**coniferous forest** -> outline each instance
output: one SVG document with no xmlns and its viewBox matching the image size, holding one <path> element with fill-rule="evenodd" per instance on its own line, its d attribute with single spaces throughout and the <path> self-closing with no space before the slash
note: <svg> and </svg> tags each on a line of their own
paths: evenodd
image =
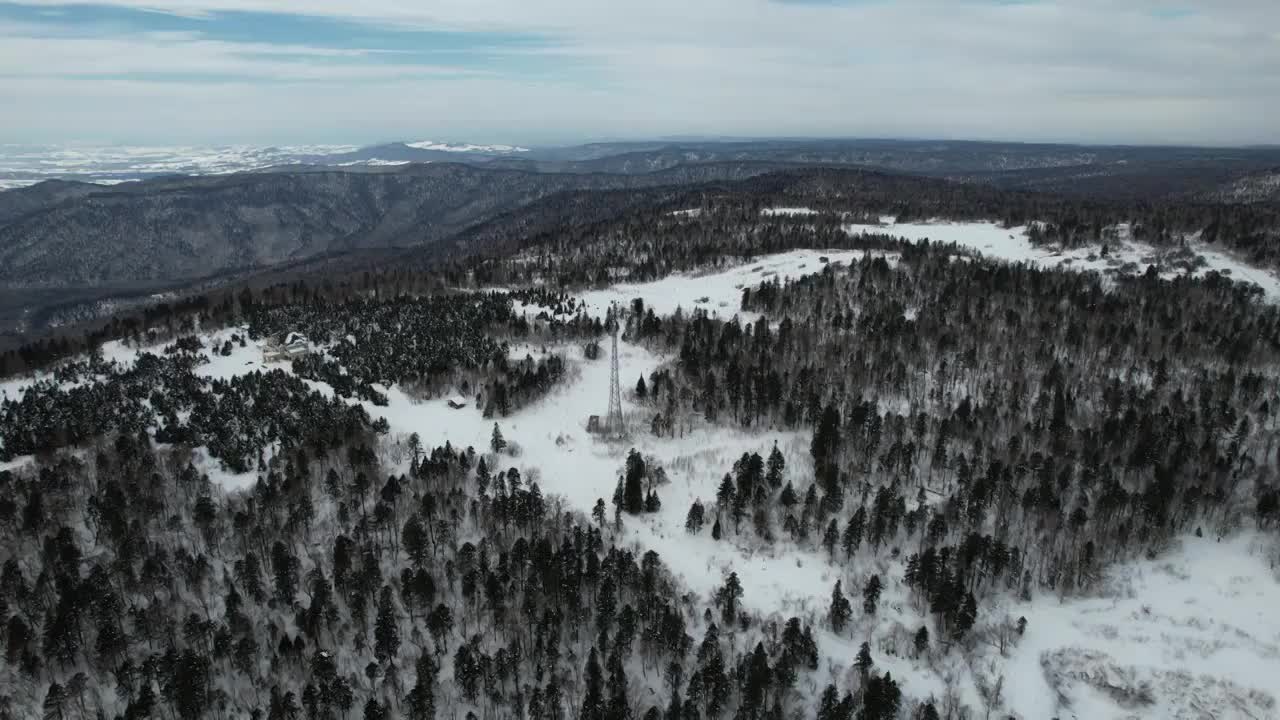
<svg viewBox="0 0 1280 720">
<path fill-rule="evenodd" d="M 1216 540 L 1248 528 L 1274 540 L 1279 532 L 1280 311 L 1255 288 L 1214 271 L 1194 278 L 1044 270 L 981 256 L 950 243 L 848 235 L 835 217 L 761 217 L 778 194 L 762 179 L 758 190 L 702 195 L 702 214 L 647 208 L 557 234 L 528 233 L 500 252 L 460 256 L 446 263 L 237 289 L 118 319 L 86 339 L 34 345 L 6 356 L 14 390 L 0 401 L 0 718 L 253 719 L 516 718 L 533 720 L 910 719 L 1011 717 L 1006 675 L 975 669 L 936 683 L 908 675 L 1010 654 L 1039 618 L 1006 612 L 1013 604 L 1090 595 L 1123 563 L 1157 557 L 1184 536 Z M 680 507 L 681 533 L 744 553 L 799 552 L 834 569 L 829 586 L 807 589 L 808 603 L 763 612 L 734 567 L 725 567 L 712 593 L 692 592 L 670 562 L 633 532 L 674 501 L 677 470 L 622 445 L 591 509 L 545 491 L 507 420 L 555 401 L 582 363 L 605 363 L 614 329 L 624 344 L 663 358 L 655 371 L 623 377 L 633 434 L 675 443 L 693 428 L 758 437 L 757 448 L 704 471 L 721 478 L 714 492 Z M 736 289 L 731 308 L 655 311 L 651 297 L 601 311 L 578 298 L 620 282 L 653 281 L 677 272 L 712 273 L 793 249 L 853 252 L 849 262 L 823 262 L 799 280 L 765 279 Z M 487 443 L 461 447 L 443 440 L 440 427 L 393 428 L 381 412 L 394 392 L 425 402 L 458 395 L 494 429 Z M 1089 204 L 1069 223 L 1064 204 L 1018 196 L 1003 210 L 1010 225 L 1045 213 L 1037 244 L 1089 244 L 1120 210 Z M 211 364 L 251 346 L 285 343 L 296 333 L 312 348 L 286 362 L 213 374 Z M 1164 244 L 1206 211 L 1150 209 L 1146 240 Z M 867 215 L 896 209 L 830 194 L 826 177 L 817 207 Z M 956 219 L 969 219 L 1000 199 L 988 189 L 955 192 Z M 226 472 L 254 480 L 233 491 L 217 481 Z M 106 342 L 134 353 L 126 363 L 103 353 Z M 803 437 L 801 446 L 770 444 L 780 432 Z M 566 409 L 565 426 L 586 422 Z"/>
</svg>

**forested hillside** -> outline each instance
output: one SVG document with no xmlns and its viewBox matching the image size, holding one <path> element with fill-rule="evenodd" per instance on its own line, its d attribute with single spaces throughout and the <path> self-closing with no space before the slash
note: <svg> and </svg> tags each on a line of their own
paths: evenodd
<svg viewBox="0 0 1280 720">
<path fill-rule="evenodd" d="M 1063 603 L 1112 593 L 1116 571 L 1200 541 L 1207 552 L 1256 541 L 1261 569 L 1248 587 L 1273 598 L 1280 498 L 1274 478 L 1280 310 L 1220 273 L 1162 281 L 1158 273 L 1106 276 L 1002 263 L 954 246 L 846 233 L 841 222 L 871 218 L 879 199 L 831 194 L 841 184 L 809 178 L 748 202 L 656 209 L 532 238 L 508 255 L 212 296 L 107 327 L 118 341 L 62 364 L 48 345 L 5 359 L 44 371 L 0 384 L 0 640 L 0 717 L 213 718 L 818 718 L 822 720 L 1069 716 L 1099 692 L 1138 717 L 1193 717 L 1185 687 L 1236 717 L 1274 717 L 1276 689 L 1256 680 L 1269 661 L 1265 620 L 1241 617 L 1198 652 L 1249 652 L 1259 670 L 1205 669 L 1191 685 L 1172 645 L 1154 666 L 1108 653 L 1086 625 L 1072 646 L 1056 634 Z M 608 336 L 620 332 L 629 437 L 620 443 L 586 434 L 587 413 L 604 412 Z M 850 216 L 762 215 L 761 210 L 794 198 L 843 205 Z M 1035 214 L 1063 226 L 1055 205 L 1007 207 L 1011 221 Z M 1173 622 L 1147 610 L 1155 654 Z M 664 278 L 698 272 L 688 304 Z M 815 249 L 786 274 L 778 252 Z M 1177 632 L 1209 632 L 1213 622 L 1195 618 Z"/>
</svg>

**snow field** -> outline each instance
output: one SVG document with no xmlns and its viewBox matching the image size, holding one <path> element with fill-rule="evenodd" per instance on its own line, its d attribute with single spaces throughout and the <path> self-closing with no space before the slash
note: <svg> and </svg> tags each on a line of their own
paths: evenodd
<svg viewBox="0 0 1280 720">
<path fill-rule="evenodd" d="M 883 217 L 881 225 L 849 224 L 844 227 L 851 234 L 888 234 L 916 242 L 926 239 L 937 242 L 952 243 L 974 250 L 988 257 L 1050 269 L 1057 268 L 1105 273 L 1112 270 L 1118 271 L 1128 263 L 1136 264 L 1136 274 L 1144 273 L 1161 252 L 1152 246 L 1123 239 L 1109 243 L 1109 257 L 1100 257 L 1100 247 L 1086 247 L 1067 250 L 1032 244 L 1027 236 L 1027 225 L 1008 228 L 990 222 L 952 222 L 898 223 Z M 1206 260 L 1207 265 L 1194 271 L 1192 276 L 1201 277 L 1211 270 L 1217 270 L 1236 280 L 1251 282 L 1261 287 L 1269 302 L 1280 302 L 1280 278 L 1273 273 L 1244 263 L 1226 253 L 1201 244 L 1191 243 L 1191 251 Z M 1162 277 L 1172 279 L 1181 273 L 1165 272 Z"/>
<path fill-rule="evenodd" d="M 1064 600 L 1048 595 L 1010 606 L 1010 615 L 1028 617 L 1027 632 L 1004 665 L 1010 702 L 1026 719 L 1055 717 L 1106 720 L 1110 718 L 1280 718 L 1277 697 L 1280 689 L 1280 585 L 1277 581 L 1277 541 L 1252 530 L 1223 538 L 1184 536 L 1175 547 L 1153 560 L 1136 561 L 1111 568 L 1102 597 Z M 1129 694 L 1149 697 L 1149 701 L 1118 701 Z"/>
<path fill-rule="evenodd" d="M 687 314 L 696 309 L 704 309 L 713 315 L 727 318 L 737 315 L 745 322 L 757 320 L 759 314 L 740 311 L 742 289 L 758 287 L 762 283 L 776 278 L 785 281 L 820 272 L 828 264 L 849 263 L 861 258 L 865 251 L 831 250 L 798 250 L 759 258 L 753 262 L 737 265 L 717 272 L 698 274 L 678 273 L 657 281 L 642 283 L 619 284 L 605 290 L 590 291 L 579 295 L 588 313 L 594 315 L 605 313 L 613 302 L 629 307 L 633 299 L 643 299 L 647 308 L 660 315 L 671 315 L 678 308 Z"/>
</svg>

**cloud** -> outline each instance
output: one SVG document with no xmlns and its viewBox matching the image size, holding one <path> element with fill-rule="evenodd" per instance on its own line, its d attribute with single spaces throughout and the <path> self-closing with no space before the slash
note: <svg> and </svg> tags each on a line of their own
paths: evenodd
<svg viewBox="0 0 1280 720">
<path fill-rule="evenodd" d="M 1273 119 L 1280 111 L 1280 3 L 1239 0 L 1116 3 L 1090 0 L 1011 3 L 970 0 L 880 0 L 803 2 L 768 0 L 490 0 L 391 1 L 291 0 L 287 16 L 269 0 L 115 0 L 90 7 L 42 0 L 24 5 L 0 5 L 0 92 L 17 100 L 19 111 L 0 114 L 0 134 L 45 142 L 57 134 L 117 140 L 359 141 L 426 134 L 463 140 L 568 141 L 583 137 L 651 136 L 665 134 L 931 136 L 1110 142 L 1250 143 L 1279 141 Z M 63 117 L 69 105 L 92 110 Z"/>
</svg>

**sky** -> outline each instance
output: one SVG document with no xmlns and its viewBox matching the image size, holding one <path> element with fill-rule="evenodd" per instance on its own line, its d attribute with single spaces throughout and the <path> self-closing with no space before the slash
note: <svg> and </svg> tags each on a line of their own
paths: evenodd
<svg viewBox="0 0 1280 720">
<path fill-rule="evenodd" d="M 1238 145 L 1280 143 L 1280 3 L 1275 0 L 634 0 L 108 0 L 86 3 L 43 0 L 0 2 L 0 143 L 261 144 L 346 143 L 415 140 L 551 144 L 682 135 L 757 137 L 887 137 L 1116 143 Z"/>
</svg>

